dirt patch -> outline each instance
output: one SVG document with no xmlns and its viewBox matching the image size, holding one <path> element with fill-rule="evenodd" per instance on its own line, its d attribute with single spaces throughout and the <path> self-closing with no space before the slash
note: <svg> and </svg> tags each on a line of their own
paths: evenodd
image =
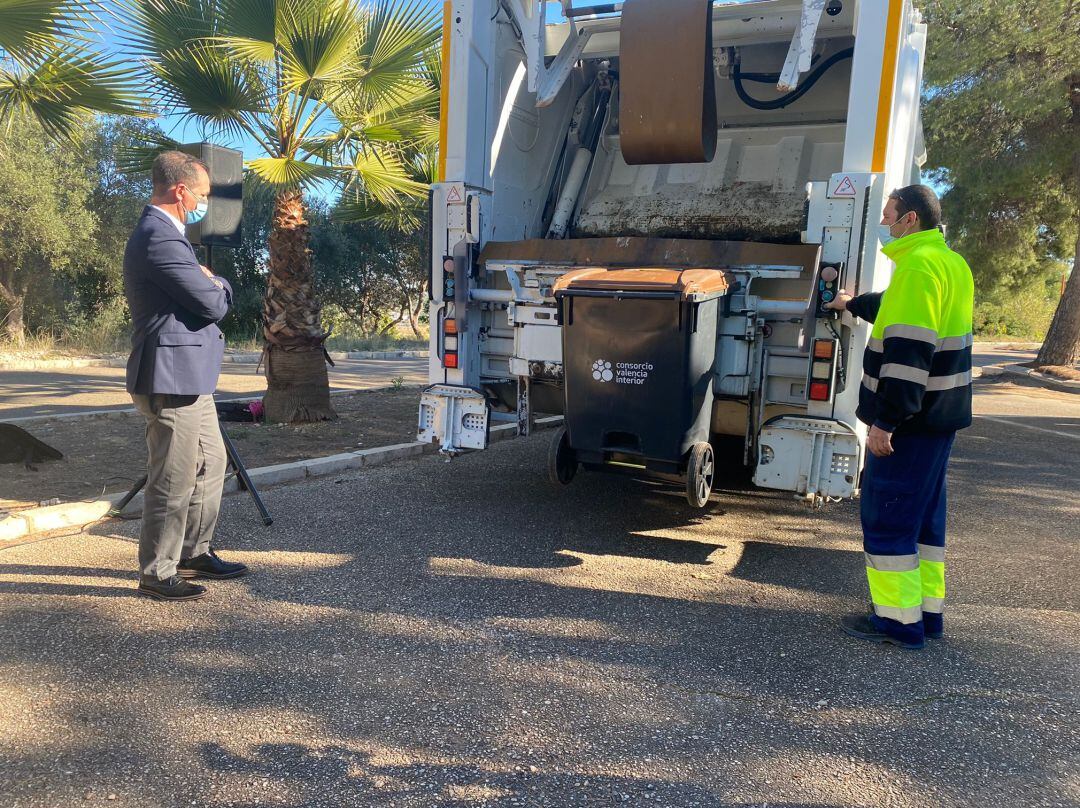
<svg viewBox="0 0 1080 808">
<path fill-rule="evenodd" d="M 52 499 L 67 501 L 92 500 L 104 493 L 123 491 L 145 473 L 146 453 L 143 418 L 134 413 L 120 417 L 104 419 L 57 419 L 25 425 L 26 431 L 65 454 L 62 460 L 37 464 L 35 472 L 19 464 L 0 465 L 0 512 L 27 508 Z M 332 398 L 340 417 L 337 421 L 293 426 L 234 423 L 224 424 L 246 466 L 253 468 L 415 440 L 420 387 L 407 387 L 395 390 L 362 391 Z"/>
</svg>

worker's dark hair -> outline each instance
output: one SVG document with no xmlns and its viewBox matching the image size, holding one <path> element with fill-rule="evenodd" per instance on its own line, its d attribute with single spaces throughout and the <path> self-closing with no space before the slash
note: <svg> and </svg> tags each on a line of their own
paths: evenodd
<svg viewBox="0 0 1080 808">
<path fill-rule="evenodd" d="M 900 216 L 912 211 L 916 213 L 920 230 L 930 230 L 938 227 L 941 222 L 941 209 L 939 199 L 933 190 L 928 186 L 920 184 L 915 184 L 896 189 L 890 193 L 889 198 L 897 201 L 897 211 Z"/>
<path fill-rule="evenodd" d="M 195 157 L 186 153 L 174 150 L 162 152 L 155 158 L 152 168 L 152 180 L 154 193 L 159 194 L 180 183 L 190 186 L 198 180 L 198 172 L 200 168 L 208 173 L 207 165 Z"/>
</svg>

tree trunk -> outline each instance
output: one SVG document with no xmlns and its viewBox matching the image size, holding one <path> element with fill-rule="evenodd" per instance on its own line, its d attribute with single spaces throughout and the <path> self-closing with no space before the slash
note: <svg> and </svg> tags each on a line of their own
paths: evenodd
<svg viewBox="0 0 1080 808">
<path fill-rule="evenodd" d="M 1080 357 L 1080 233 L 1078 233 L 1074 251 L 1073 269 L 1035 363 L 1036 367 L 1049 366 L 1072 366 Z M 1073 130 L 1080 139 L 1080 74 L 1070 77 L 1071 122 Z M 1079 141 L 1074 138 L 1074 172 L 1073 179 L 1074 199 L 1077 209 L 1077 221 L 1080 221 L 1080 146 L 1075 145 Z"/>
<path fill-rule="evenodd" d="M 1058 306 L 1045 339 L 1035 362 L 1036 366 L 1072 366 L 1080 357 L 1080 268 L 1080 236 L 1078 236 L 1075 251 L 1074 267 Z"/>
<path fill-rule="evenodd" d="M 408 315 L 410 328 L 416 338 L 421 338 L 420 323 L 420 317 L 422 310 L 424 300 L 422 295 L 418 300 L 415 306 L 410 306 Z"/>
<path fill-rule="evenodd" d="M 267 390 L 264 400 L 265 420 L 276 423 L 297 423 L 336 419 L 337 415 L 330 403 L 328 378 L 323 344 L 328 334 L 322 330 L 320 319 L 321 307 L 314 297 L 313 274 L 308 247 L 308 224 L 305 218 L 303 196 L 301 190 L 285 190 L 277 192 L 269 241 L 269 277 L 264 303 L 263 333 L 265 337 Z"/>
<path fill-rule="evenodd" d="M 21 294 L 16 293 L 0 283 L 0 301 L 7 310 L 0 319 L 1 332 L 11 341 L 17 344 L 22 344 L 25 339 L 24 307 L 25 303 L 25 292 Z"/>
</svg>

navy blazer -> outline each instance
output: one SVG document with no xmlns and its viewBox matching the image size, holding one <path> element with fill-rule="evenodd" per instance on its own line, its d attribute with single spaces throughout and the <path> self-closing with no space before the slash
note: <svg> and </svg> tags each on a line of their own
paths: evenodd
<svg viewBox="0 0 1080 808">
<path fill-rule="evenodd" d="M 148 205 L 127 243 L 124 256 L 124 289 L 133 322 L 132 349 L 127 366 L 127 388 L 130 393 L 145 394 L 203 395 L 213 393 L 216 388 L 224 350 L 224 338 L 216 323 L 224 318 L 231 304 L 232 289 L 224 279 L 219 279 L 225 288 L 220 288 L 202 272 L 191 244 L 168 215 Z"/>
</svg>

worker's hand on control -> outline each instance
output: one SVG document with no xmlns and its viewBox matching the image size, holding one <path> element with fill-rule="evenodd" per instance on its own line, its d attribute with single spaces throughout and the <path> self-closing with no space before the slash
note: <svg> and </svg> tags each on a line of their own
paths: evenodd
<svg viewBox="0 0 1080 808">
<path fill-rule="evenodd" d="M 832 310 L 845 311 L 847 303 L 854 297 L 844 290 L 839 290 L 835 299 L 825 304 L 825 308 Z"/>
<path fill-rule="evenodd" d="M 892 433 L 884 430 L 877 426 L 871 426 L 867 441 L 867 447 L 874 456 L 881 458 L 891 455 L 894 451 L 891 441 Z"/>
</svg>

